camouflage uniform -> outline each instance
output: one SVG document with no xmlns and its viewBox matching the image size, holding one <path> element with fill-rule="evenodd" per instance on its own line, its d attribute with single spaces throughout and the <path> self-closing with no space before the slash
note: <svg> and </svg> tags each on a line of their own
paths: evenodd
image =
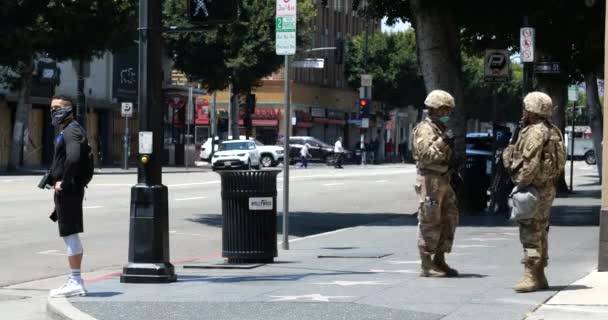
<svg viewBox="0 0 608 320">
<path fill-rule="evenodd" d="M 458 274 L 456 270 L 452 269 L 445 263 L 444 254 L 451 252 L 456 227 L 458 223 L 459 215 L 456 196 L 450 184 L 451 174 L 449 167 L 452 156 L 452 150 L 450 146 L 444 139 L 445 127 L 428 118 L 421 122 L 414 128 L 412 137 L 414 153 L 418 173 L 416 181 L 415 188 L 419 201 L 417 242 L 421 257 L 422 276 L 454 276 Z M 429 94 L 425 102 L 427 108 L 438 108 L 445 106 L 454 107 L 454 99 L 447 92 L 436 90 Z M 431 255 L 435 256 L 431 262 Z"/>
<path fill-rule="evenodd" d="M 420 249 L 429 254 L 433 254 L 437 251 L 451 252 L 456 227 L 458 223 L 459 214 L 457 204 L 456 196 L 450 184 L 449 164 L 452 156 L 452 151 L 449 145 L 441 138 L 443 129 L 427 118 L 416 126 L 413 136 L 414 146 L 414 157 L 417 162 L 418 175 L 416 181 L 415 189 L 419 200 L 418 223 L 418 245 Z"/>
<path fill-rule="evenodd" d="M 520 187 L 532 186 L 537 189 L 539 202 L 533 219 L 518 220 L 520 235 L 520 240 L 524 249 L 524 255 L 522 262 L 526 267 L 526 275 L 530 270 L 534 278 L 528 283 L 533 283 L 525 287 L 521 279 L 516 290 L 521 292 L 547 288 L 548 284 L 544 274 L 544 268 L 547 264 L 548 258 L 548 236 L 550 213 L 550 209 L 556 194 L 554 177 L 548 175 L 543 162 L 552 157 L 543 157 L 543 148 L 550 139 L 556 139 L 563 141 L 560 130 L 546 120 L 541 122 L 527 126 L 523 129 L 514 145 L 509 145 L 503 154 L 504 165 L 511 173 L 513 182 Z M 537 92 L 532 92 L 523 100 L 527 110 L 547 118 L 551 115 L 552 106 L 550 98 L 544 94 Z"/>
</svg>

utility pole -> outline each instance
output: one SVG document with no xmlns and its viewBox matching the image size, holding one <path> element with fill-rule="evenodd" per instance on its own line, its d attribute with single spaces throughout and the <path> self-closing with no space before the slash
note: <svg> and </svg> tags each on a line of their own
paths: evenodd
<svg viewBox="0 0 608 320">
<path fill-rule="evenodd" d="M 163 283 L 176 281 L 174 266 L 170 263 L 168 221 L 168 188 L 162 184 L 162 170 L 161 161 L 163 146 L 163 110 L 161 104 L 162 99 L 161 54 L 162 43 L 161 32 L 162 0 L 139 0 L 139 88 L 138 92 L 139 122 L 138 182 L 131 190 L 131 202 L 128 265 L 124 266 L 120 281 L 124 283 Z"/>
<path fill-rule="evenodd" d="M 77 77 L 77 103 L 78 121 L 81 126 L 86 130 L 87 129 L 87 125 L 86 118 L 87 120 L 86 100 L 84 92 L 85 88 L 84 71 L 84 65 L 85 63 L 83 59 L 79 59 L 76 63 L 77 67 L 76 69 Z"/>
</svg>

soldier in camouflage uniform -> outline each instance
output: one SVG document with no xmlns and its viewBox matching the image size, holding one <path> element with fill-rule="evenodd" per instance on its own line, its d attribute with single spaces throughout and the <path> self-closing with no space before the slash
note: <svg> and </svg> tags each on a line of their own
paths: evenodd
<svg viewBox="0 0 608 320">
<path fill-rule="evenodd" d="M 427 96 L 425 103 L 429 116 L 414 128 L 412 138 L 417 169 L 418 173 L 415 188 L 419 201 L 417 242 L 421 258 L 421 277 L 453 277 L 458 275 L 457 271 L 448 266 L 445 260 L 445 254 L 451 252 L 456 227 L 458 223 L 459 214 L 456 196 L 450 184 L 451 176 L 451 167 L 453 134 L 446 127 L 451 111 L 455 105 L 454 98 L 447 92 L 440 90 L 434 90 Z"/>
<path fill-rule="evenodd" d="M 513 183 L 520 187 L 532 186 L 537 189 L 539 201 L 532 219 L 519 220 L 520 240 L 523 246 L 524 254 L 522 261 L 525 267 L 524 274 L 514 288 L 517 292 L 530 292 L 545 289 L 549 287 L 544 271 L 548 260 L 548 237 L 550 209 L 556 194 L 555 185 L 555 179 L 563 171 L 565 163 L 565 150 L 561 131 L 550 122 L 553 107 L 551 99 L 548 95 L 540 92 L 531 92 L 524 99 L 524 107 L 522 121 L 525 125 L 515 143 L 506 148 L 503 154 L 504 166 L 510 171 Z"/>
</svg>

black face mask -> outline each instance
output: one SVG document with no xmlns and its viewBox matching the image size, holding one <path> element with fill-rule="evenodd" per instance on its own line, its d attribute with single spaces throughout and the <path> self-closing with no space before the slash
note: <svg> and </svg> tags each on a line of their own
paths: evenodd
<svg viewBox="0 0 608 320">
<path fill-rule="evenodd" d="M 63 108 L 59 108 L 51 110 L 51 114 L 52 124 L 53 126 L 57 126 L 65 122 L 68 118 L 72 116 L 72 107 L 61 107 Z"/>
</svg>

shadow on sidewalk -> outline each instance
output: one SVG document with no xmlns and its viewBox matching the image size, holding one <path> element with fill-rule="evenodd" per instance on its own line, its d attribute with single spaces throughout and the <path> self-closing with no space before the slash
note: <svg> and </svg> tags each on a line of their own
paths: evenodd
<svg viewBox="0 0 608 320">
<path fill-rule="evenodd" d="M 350 213 L 328 212 L 289 212 L 290 235 L 301 237 L 352 227 L 365 225 L 376 226 L 408 226 L 413 227 L 417 226 L 418 220 L 416 214 L 374 213 Z M 551 225 L 560 226 L 594 226 L 599 225 L 599 213 L 600 207 L 596 205 L 583 206 L 571 205 L 554 205 L 551 210 Z M 510 221 L 507 214 L 499 215 L 473 215 L 461 214 L 459 223 L 459 227 L 502 227 L 517 226 L 514 222 Z M 214 227 L 221 228 L 223 219 L 220 213 L 200 213 L 187 220 Z M 278 213 L 276 222 L 278 234 L 282 232 L 282 214 Z"/>
<path fill-rule="evenodd" d="M 319 272 L 300 273 L 292 274 L 285 274 L 261 276 L 235 276 L 215 277 L 191 275 L 178 275 L 178 282 L 205 282 L 222 284 L 229 283 L 258 282 L 291 282 L 300 280 L 309 277 L 337 276 L 346 275 L 365 275 L 376 274 L 373 272 L 364 272 L 342 271 L 334 271 L 325 273 Z"/>
<path fill-rule="evenodd" d="M 571 286 L 566 285 L 564 286 L 550 286 L 548 290 L 547 288 L 547 291 L 567 291 L 586 290 L 591 289 L 593 288 L 585 285 L 569 285 Z"/>
</svg>

